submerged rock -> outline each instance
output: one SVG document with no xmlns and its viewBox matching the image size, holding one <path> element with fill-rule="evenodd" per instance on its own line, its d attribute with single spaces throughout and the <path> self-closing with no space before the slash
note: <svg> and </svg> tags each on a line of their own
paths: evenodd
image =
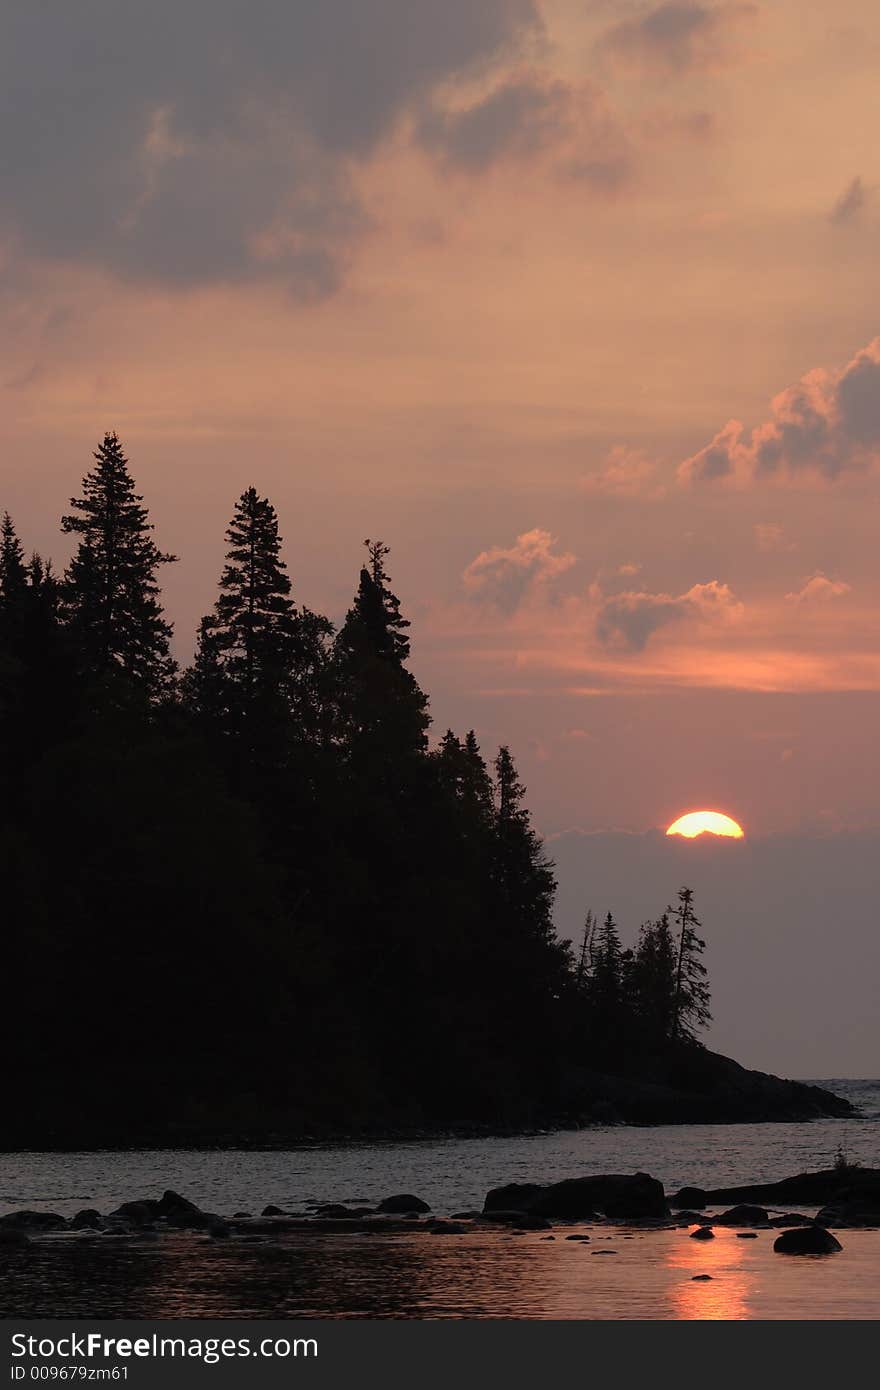
<svg viewBox="0 0 880 1390">
<path fill-rule="evenodd" d="M 698 1240 L 705 1240 L 714 1239 L 714 1232 L 710 1226 L 700 1226 L 690 1233 L 690 1238 Z"/>
<path fill-rule="evenodd" d="M 799 1227 L 784 1231 L 774 1242 L 774 1251 L 792 1255 L 824 1255 L 842 1251 L 842 1245 L 830 1232 L 819 1226 L 815 1225 L 810 1227 Z"/>
</svg>

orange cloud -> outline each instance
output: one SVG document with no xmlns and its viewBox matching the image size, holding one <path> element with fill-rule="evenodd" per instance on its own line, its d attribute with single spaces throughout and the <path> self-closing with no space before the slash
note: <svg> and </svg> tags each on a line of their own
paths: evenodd
<svg viewBox="0 0 880 1390">
<path fill-rule="evenodd" d="M 685 484 L 736 481 L 740 483 L 812 475 L 831 482 L 848 472 L 863 471 L 880 460 L 880 337 L 858 352 L 843 370 L 814 369 L 773 399 L 771 418 L 748 433 L 739 421 L 731 419 L 709 444 L 679 465 L 678 480 Z"/>
<path fill-rule="evenodd" d="M 608 598 L 599 610 L 596 621 L 596 635 L 603 645 L 638 652 L 643 650 L 654 633 L 663 627 L 685 620 L 694 620 L 704 623 L 726 623 L 741 616 L 743 608 L 728 585 L 714 581 L 695 585 L 685 593 L 674 597 L 666 593 L 627 592 Z"/>
<path fill-rule="evenodd" d="M 786 594 L 786 600 L 799 604 L 826 603 L 836 598 L 844 596 L 851 592 L 851 586 L 843 581 L 833 581 L 820 572 L 818 572 L 808 579 L 800 590 Z"/>
<path fill-rule="evenodd" d="M 556 539 L 546 530 L 536 528 L 518 536 L 514 545 L 508 548 L 494 547 L 482 552 L 468 565 L 462 577 L 464 586 L 471 597 L 490 604 L 507 613 L 513 612 L 529 597 L 542 590 L 546 593 L 548 586 L 576 563 L 576 557 L 571 553 L 554 554 Z"/>
</svg>

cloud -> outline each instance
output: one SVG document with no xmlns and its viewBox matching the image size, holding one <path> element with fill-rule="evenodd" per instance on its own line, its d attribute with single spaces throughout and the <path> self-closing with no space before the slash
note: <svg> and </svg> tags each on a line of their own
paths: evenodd
<svg viewBox="0 0 880 1390">
<path fill-rule="evenodd" d="M 779 522 L 764 522 L 755 524 L 753 529 L 757 548 L 764 553 L 784 552 L 795 549 L 795 544 L 787 538 L 784 528 Z"/>
<path fill-rule="evenodd" d="M 832 482 L 844 473 L 867 469 L 880 458 L 880 337 L 861 350 L 840 372 L 817 368 L 773 399 L 771 418 L 748 433 L 740 421 L 730 420 L 708 445 L 679 465 L 678 476 L 681 483 L 704 483 L 731 480 L 747 481 L 790 477 L 811 473 Z"/>
<path fill-rule="evenodd" d="M 448 166 L 467 173 L 479 174 L 507 155 L 529 156 L 558 138 L 568 128 L 570 89 L 563 82 L 543 80 L 539 75 L 527 75 L 504 83 L 477 102 L 461 108 L 432 109 L 424 113 L 417 127 L 417 138 L 424 147 Z"/>
<path fill-rule="evenodd" d="M 576 557 L 571 553 L 553 554 L 556 538 L 544 529 L 536 528 L 518 536 L 514 545 L 509 548 L 494 547 L 479 554 L 468 566 L 463 575 L 463 583 L 471 598 L 490 604 L 508 615 L 520 607 L 527 597 L 547 588 L 558 577 L 576 563 Z"/>
<path fill-rule="evenodd" d="M 598 495 L 621 498 L 647 497 L 657 498 L 663 495 L 664 489 L 656 481 L 657 465 L 641 450 L 616 445 L 606 457 L 599 471 L 581 478 L 580 486 L 583 491 Z"/>
<path fill-rule="evenodd" d="M 861 177 L 856 175 L 847 186 L 836 201 L 830 214 L 830 219 L 833 223 L 838 225 L 850 222 L 856 218 L 865 206 L 867 195 L 865 187 Z"/>
<path fill-rule="evenodd" d="M 833 581 L 819 571 L 807 580 L 799 591 L 786 594 L 785 599 L 798 605 L 807 604 L 826 603 L 836 598 L 844 596 L 851 592 L 851 586 L 843 581 Z"/>
<path fill-rule="evenodd" d="M 282 276 L 302 299 L 326 295 L 338 285 L 350 253 L 369 226 L 352 176 L 407 115 L 421 109 L 437 89 L 507 61 L 541 34 L 536 0 L 444 0 L 257 0 L 191 0 L 183 6 L 168 0 L 91 0 L 85 5 L 10 0 L 4 8 L 0 46 L 0 158 L 5 172 L 0 197 L 0 228 L 31 256 L 85 264 L 129 278 L 175 285 Z"/>
<path fill-rule="evenodd" d="M 754 20 L 758 12 L 757 6 L 749 3 L 725 3 L 713 5 L 681 0 L 680 3 L 666 3 L 618 23 L 605 32 L 599 41 L 598 49 L 624 65 L 656 75 L 683 74 L 695 70 L 715 69 L 735 61 L 743 55 L 735 35 L 742 24 Z"/>
<path fill-rule="evenodd" d="M 677 596 L 644 592 L 626 592 L 607 599 L 599 610 L 596 621 L 596 635 L 605 647 L 616 647 L 632 652 L 643 651 L 652 636 L 663 627 L 686 620 L 695 620 L 707 623 L 727 622 L 740 616 L 743 609 L 728 585 L 714 581 L 695 585 L 685 593 Z"/>
</svg>

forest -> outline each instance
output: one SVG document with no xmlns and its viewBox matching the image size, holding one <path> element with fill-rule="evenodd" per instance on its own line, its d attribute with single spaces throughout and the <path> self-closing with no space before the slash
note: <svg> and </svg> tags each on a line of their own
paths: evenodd
<svg viewBox="0 0 880 1390">
<path fill-rule="evenodd" d="M 349 611 L 337 626 L 302 604 L 287 572 L 276 511 L 252 485 L 235 502 L 215 604 L 200 623 L 191 664 L 182 670 L 172 657 L 172 627 L 163 609 L 159 576 L 175 557 L 160 550 L 118 436 L 108 432 L 60 524 L 75 546 L 64 573 L 26 547 L 7 513 L 0 534 L 0 871 L 3 888 L 3 1055 L 16 1099 L 9 1125 L 34 1141 L 80 1133 L 95 1142 L 165 1137 L 250 1139 L 534 1125 L 590 1117 L 589 1074 L 659 1077 L 695 1055 L 709 1014 L 709 993 L 692 893 L 687 889 L 625 949 L 611 914 L 598 922 L 590 911 L 577 944 L 559 940 L 553 927 L 554 869 L 530 820 L 514 758 L 506 746 L 487 759 L 473 730 L 432 738 L 428 698 L 410 668 L 409 623 L 391 583 L 387 545 L 367 540 Z"/>
</svg>

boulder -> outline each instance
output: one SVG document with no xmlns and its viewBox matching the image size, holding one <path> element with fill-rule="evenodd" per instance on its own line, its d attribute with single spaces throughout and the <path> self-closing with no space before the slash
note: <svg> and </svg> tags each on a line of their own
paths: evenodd
<svg viewBox="0 0 880 1390">
<path fill-rule="evenodd" d="M 426 1213 L 431 1210 L 430 1206 L 420 1198 L 411 1194 L 397 1194 L 384 1199 L 379 1204 L 377 1208 L 379 1212 L 389 1214 Z"/>
<path fill-rule="evenodd" d="M 168 1225 L 181 1229 L 206 1229 L 220 1220 L 215 1214 L 204 1212 L 192 1202 L 171 1190 L 167 1190 L 156 1205 L 158 1216 L 164 1219 Z"/>
<path fill-rule="evenodd" d="M 548 1218 L 567 1220 L 592 1220 L 597 1210 L 610 1218 L 620 1220 L 668 1216 L 663 1184 L 644 1172 L 631 1175 L 603 1175 L 571 1179 L 544 1186 L 529 1184 L 512 1184 L 491 1190 L 485 1199 L 484 1214 L 501 1209 L 518 1209 Z"/>
<path fill-rule="evenodd" d="M 827 1170 L 801 1174 L 768 1184 L 754 1184 L 706 1190 L 705 1196 L 710 1204 L 753 1202 L 767 1204 L 800 1203 L 819 1206 L 833 1203 L 837 1198 L 874 1197 L 880 1204 L 880 1169 L 851 1167 L 845 1168 L 837 1167 Z"/>
<path fill-rule="evenodd" d="M 768 1223 L 770 1227 L 779 1228 L 784 1228 L 798 1226 L 806 1226 L 815 1224 L 814 1218 L 812 1218 L 800 1213 L 786 1213 L 770 1218 Z"/>
<path fill-rule="evenodd" d="M 158 1218 L 160 1214 L 158 1201 L 150 1199 L 128 1201 L 123 1203 L 109 1214 L 109 1219 L 117 1221 L 123 1221 L 133 1227 L 143 1227 L 153 1224 Z"/>
<path fill-rule="evenodd" d="M 686 1208 L 692 1208 L 697 1209 L 704 1208 L 707 1204 L 706 1192 L 702 1189 L 694 1187 L 683 1187 L 674 1196 L 669 1199 L 670 1205 L 673 1209 Z"/>
<path fill-rule="evenodd" d="M 261 1212 L 262 1217 L 280 1216 L 288 1214 L 279 1207 L 269 1203 Z M 244 1215 L 243 1213 L 238 1213 L 239 1216 Z"/>
<path fill-rule="evenodd" d="M 26 1210 L 20 1210 L 0 1217 L 0 1229 L 39 1233 L 63 1229 L 66 1225 L 65 1218 L 55 1213 Z"/>
<path fill-rule="evenodd" d="M 71 1228 L 75 1230 L 85 1229 L 98 1230 L 103 1229 L 104 1219 L 98 1211 L 94 1209 L 82 1209 L 76 1213 L 71 1222 Z"/>
<path fill-rule="evenodd" d="M 823 1226 L 846 1227 L 880 1227 L 880 1197 L 857 1196 L 843 1196 L 819 1211 L 815 1219 L 816 1224 Z"/>
<path fill-rule="evenodd" d="M 710 1226 L 700 1226 L 690 1233 L 690 1238 L 700 1240 L 705 1240 L 714 1239 L 714 1232 Z"/>
<path fill-rule="evenodd" d="M 843 1248 L 839 1241 L 828 1231 L 817 1225 L 806 1227 L 797 1227 L 785 1231 L 776 1238 L 773 1248 L 775 1252 L 793 1255 L 824 1255 L 838 1252 Z"/>
<path fill-rule="evenodd" d="M 751 1231 L 738 1231 L 736 1234 L 736 1238 L 743 1240 L 757 1239 L 757 1232 Z"/>
<path fill-rule="evenodd" d="M 730 1226 L 743 1226 L 764 1225 L 768 1224 L 768 1213 L 763 1207 L 745 1204 L 740 1204 L 723 1213 L 715 1218 L 715 1223 Z"/>
<path fill-rule="evenodd" d="M 706 1274 L 698 1274 L 690 1277 L 693 1282 L 713 1281 L 713 1276 Z"/>
<path fill-rule="evenodd" d="M 14 1227 L 4 1227 L 0 1226 L 0 1248 L 6 1249 L 15 1248 L 22 1248 L 30 1245 L 30 1240 L 25 1231 Z"/>
</svg>

